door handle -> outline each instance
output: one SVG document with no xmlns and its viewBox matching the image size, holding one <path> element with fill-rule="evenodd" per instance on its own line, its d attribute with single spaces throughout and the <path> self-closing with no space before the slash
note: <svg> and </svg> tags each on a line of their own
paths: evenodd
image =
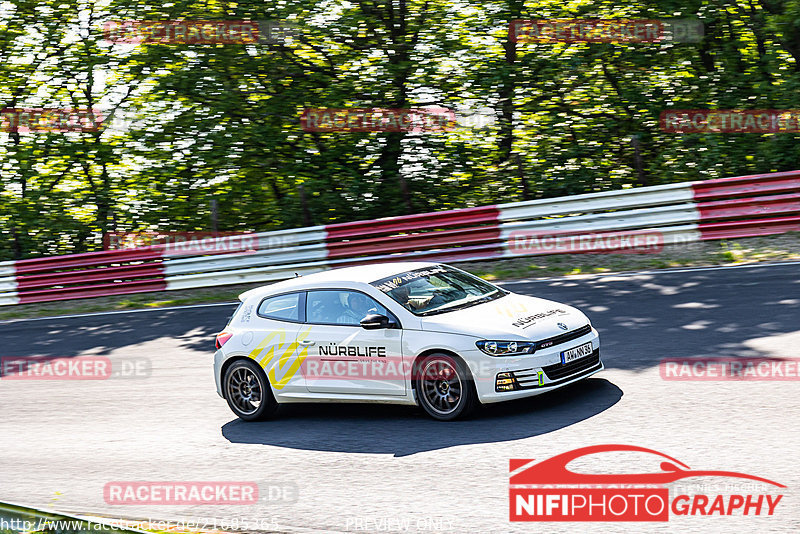
<svg viewBox="0 0 800 534">
<path fill-rule="evenodd" d="M 299 345 L 308 346 L 314 345 L 315 343 L 315 341 L 311 340 L 305 340 L 301 341 L 298 341 Z"/>
</svg>

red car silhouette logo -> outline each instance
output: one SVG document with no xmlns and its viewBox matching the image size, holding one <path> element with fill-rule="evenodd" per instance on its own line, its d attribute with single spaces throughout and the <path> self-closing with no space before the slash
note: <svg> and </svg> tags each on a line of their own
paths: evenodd
<svg viewBox="0 0 800 534">
<path fill-rule="evenodd" d="M 700 476 L 720 476 L 741 478 L 765 483 L 783 488 L 787 486 L 764 478 L 742 473 L 727 471 L 695 470 L 674 458 L 654 450 L 642 447 L 627 445 L 610 444 L 584 447 L 563 453 L 538 463 L 510 477 L 510 484 L 667 484 L 681 479 Z M 615 452 L 618 451 L 644 452 L 656 455 L 666 460 L 660 463 L 661 472 L 634 474 L 587 474 L 577 473 L 567 468 L 567 464 L 580 457 L 602 452 Z M 511 471 L 534 460 L 511 460 Z"/>
<path fill-rule="evenodd" d="M 786 486 L 765 478 L 738 472 L 714 470 L 695 470 L 672 457 L 651 449 L 629 445 L 612 444 L 585 447 L 563 453 L 537 463 L 531 459 L 510 459 L 509 516 L 510 521 L 668 521 L 670 514 L 681 516 L 690 515 L 773 515 L 783 495 L 774 495 L 775 490 L 738 491 L 732 494 L 685 493 L 678 490 L 672 499 L 667 484 L 683 479 L 695 477 L 729 477 L 757 482 L 781 488 Z M 659 459 L 659 469 L 654 472 L 613 474 L 576 472 L 568 467 L 574 460 L 590 455 L 608 452 L 625 452 L 646 453 Z"/>
</svg>

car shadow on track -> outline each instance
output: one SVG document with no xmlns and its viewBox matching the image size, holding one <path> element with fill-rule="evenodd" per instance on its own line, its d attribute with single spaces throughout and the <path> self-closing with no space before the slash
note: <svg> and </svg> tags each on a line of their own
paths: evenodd
<svg viewBox="0 0 800 534">
<path fill-rule="evenodd" d="M 294 404 L 282 406 L 275 419 L 256 423 L 247 423 L 236 419 L 222 426 L 222 435 L 232 443 L 260 444 L 299 449 L 334 452 L 377 453 L 403 456 L 461 445 L 516 440 L 548 433 L 574 424 L 603 412 L 621 400 L 623 392 L 614 384 L 604 379 L 591 378 L 551 393 L 525 399 L 483 406 L 472 418 L 463 421 L 439 422 L 428 418 L 418 408 L 407 406 L 371 404 Z"/>
</svg>

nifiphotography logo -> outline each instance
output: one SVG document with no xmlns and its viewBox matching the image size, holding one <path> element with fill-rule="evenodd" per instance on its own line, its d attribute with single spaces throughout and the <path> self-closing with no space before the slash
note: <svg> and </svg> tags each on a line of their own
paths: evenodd
<svg viewBox="0 0 800 534">
<path fill-rule="evenodd" d="M 671 516 L 772 516 L 783 497 L 781 493 L 769 492 L 775 488 L 786 488 L 782 484 L 757 476 L 730 471 L 694 470 L 674 458 L 651 449 L 628 445 L 609 444 L 579 448 L 539 462 L 531 459 L 513 459 L 509 460 L 510 478 L 509 495 L 510 521 L 668 521 Z M 566 467 L 573 461 L 599 453 L 617 453 L 622 452 L 638 453 L 637 458 L 650 455 L 659 463 L 660 472 L 642 472 L 618 474 L 576 472 Z M 694 477 L 721 477 L 737 480 L 737 484 L 698 484 L 699 491 L 689 490 L 682 486 L 670 488 L 668 484 Z M 750 482 L 741 484 L 742 478 Z"/>
</svg>

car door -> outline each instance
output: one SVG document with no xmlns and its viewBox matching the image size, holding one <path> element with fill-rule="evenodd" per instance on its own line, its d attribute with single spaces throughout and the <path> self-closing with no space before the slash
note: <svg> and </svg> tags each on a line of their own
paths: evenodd
<svg viewBox="0 0 800 534">
<path fill-rule="evenodd" d="M 305 379 L 300 369 L 307 355 L 307 347 L 301 344 L 308 332 L 308 327 L 303 324 L 305 305 L 305 292 L 299 291 L 264 298 L 257 307 L 256 316 L 251 322 L 253 329 L 253 335 L 246 334 L 250 348 L 249 356 L 263 368 L 271 385 L 279 393 L 306 392 Z"/>
<path fill-rule="evenodd" d="M 401 396 L 406 394 L 406 371 L 403 366 L 402 351 L 402 330 L 396 317 L 373 298 L 359 291 L 321 289 L 308 291 L 306 298 L 306 322 L 310 330 L 305 340 L 308 345 L 309 355 L 304 365 L 306 384 L 310 392 L 361 395 L 394 395 Z M 391 328 L 369 329 L 362 328 L 359 321 L 369 314 L 379 314 L 387 316 L 393 324 Z"/>
</svg>

